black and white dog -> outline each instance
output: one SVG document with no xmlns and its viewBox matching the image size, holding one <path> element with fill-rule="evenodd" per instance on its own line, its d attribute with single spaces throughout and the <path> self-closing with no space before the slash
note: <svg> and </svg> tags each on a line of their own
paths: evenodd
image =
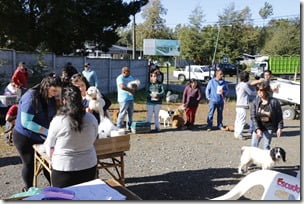
<svg viewBox="0 0 304 204">
<path fill-rule="evenodd" d="M 240 164 L 238 168 L 238 172 L 239 174 L 247 172 L 248 168 L 251 164 L 254 164 L 260 167 L 264 170 L 269 169 L 274 166 L 274 164 L 281 160 L 284 162 L 286 161 L 286 153 L 284 149 L 280 147 L 275 147 L 269 150 L 264 150 L 256 147 L 244 146 L 240 149 L 242 149 L 242 154 L 240 160 Z"/>
</svg>

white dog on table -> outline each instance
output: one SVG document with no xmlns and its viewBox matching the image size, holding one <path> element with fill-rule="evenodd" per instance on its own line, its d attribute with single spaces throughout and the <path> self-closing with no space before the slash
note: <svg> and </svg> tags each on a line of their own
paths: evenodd
<svg viewBox="0 0 304 204">
<path fill-rule="evenodd" d="M 111 135 L 111 131 L 113 130 L 117 130 L 118 129 L 107 116 L 106 118 L 104 112 L 103 108 L 105 105 L 105 101 L 102 96 L 102 95 L 99 90 L 94 86 L 92 86 L 88 88 L 86 95 L 86 99 L 89 100 L 89 109 L 99 113 L 100 122 L 98 128 L 99 139 L 100 138 L 108 137 Z"/>
</svg>

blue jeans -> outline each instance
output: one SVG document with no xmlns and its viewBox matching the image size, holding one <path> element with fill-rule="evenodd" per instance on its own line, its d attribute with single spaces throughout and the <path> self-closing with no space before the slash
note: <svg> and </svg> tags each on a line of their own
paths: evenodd
<svg viewBox="0 0 304 204">
<path fill-rule="evenodd" d="M 255 131 L 253 131 L 251 143 L 251 146 L 258 147 L 261 140 L 263 139 L 263 149 L 267 149 L 268 150 L 270 149 L 270 145 L 273 133 L 272 130 L 266 130 L 262 132 L 262 137 L 257 138 L 257 135 Z"/>
<path fill-rule="evenodd" d="M 129 129 L 131 128 L 133 112 L 134 108 L 134 101 L 132 100 L 128 100 L 130 101 L 121 102 L 119 103 L 120 107 L 120 110 L 117 121 L 117 127 L 119 128 L 123 128 L 123 124 L 124 118 L 127 113 L 128 117 L 127 124 L 127 129 Z"/>
<path fill-rule="evenodd" d="M 213 117 L 215 110 L 216 108 L 217 110 L 217 126 L 218 128 L 222 128 L 223 126 L 223 122 L 222 124 L 223 119 L 223 115 L 224 103 L 215 104 L 214 102 L 210 101 L 209 104 L 209 108 L 207 120 L 207 129 L 211 129 L 212 127 L 213 121 Z"/>
</svg>

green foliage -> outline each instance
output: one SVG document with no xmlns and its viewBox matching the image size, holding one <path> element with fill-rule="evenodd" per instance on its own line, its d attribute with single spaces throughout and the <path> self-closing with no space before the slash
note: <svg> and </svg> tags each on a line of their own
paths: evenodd
<svg viewBox="0 0 304 204">
<path fill-rule="evenodd" d="M 265 2 L 264 5 L 264 7 L 259 10 L 259 15 L 260 15 L 262 19 L 266 19 L 270 16 L 273 15 L 273 8 L 271 4 L 267 2 Z"/>
<path fill-rule="evenodd" d="M 281 19 L 283 20 L 272 20 L 266 30 L 265 37 L 265 45 L 264 45 L 262 50 L 261 51 L 262 54 L 273 55 L 298 55 L 301 53 L 300 38 L 301 27 L 300 26 L 300 19 L 296 19 L 293 21 L 285 20 Z"/>
<path fill-rule="evenodd" d="M 125 26 L 130 22 L 130 16 L 140 11 L 140 8 L 148 2 L 148 0 L 139 0 L 126 3 L 121 0 L 73 0 L 47 1 L 33 0 L 31 1 L 22 0 L 18 1 L 0 1 L 0 47 L 12 48 L 18 50 L 35 51 L 37 48 L 51 51 L 57 54 L 68 54 L 73 52 L 77 49 L 83 48 L 84 41 L 92 41 L 97 43 L 100 49 L 105 51 L 118 40 L 118 36 L 116 32 L 117 28 Z"/>
</svg>

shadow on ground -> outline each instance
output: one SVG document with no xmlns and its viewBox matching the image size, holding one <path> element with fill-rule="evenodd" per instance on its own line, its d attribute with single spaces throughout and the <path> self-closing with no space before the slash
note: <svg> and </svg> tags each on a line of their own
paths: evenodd
<svg viewBox="0 0 304 204">
<path fill-rule="evenodd" d="M 209 168 L 211 169 L 198 170 L 194 170 L 174 172 L 167 173 L 162 175 L 145 177 L 140 177 L 126 178 L 125 181 L 128 188 L 139 196 L 144 200 L 207 200 L 224 194 L 228 191 L 220 191 L 216 190 L 216 186 L 229 185 L 234 185 L 239 182 L 239 178 L 243 175 L 238 175 L 235 168 Z"/>
<path fill-rule="evenodd" d="M 13 156 L 9 157 L 4 157 L 0 158 L 0 167 L 9 166 L 7 165 L 12 165 L 21 164 L 21 160 L 19 156 Z"/>
</svg>

